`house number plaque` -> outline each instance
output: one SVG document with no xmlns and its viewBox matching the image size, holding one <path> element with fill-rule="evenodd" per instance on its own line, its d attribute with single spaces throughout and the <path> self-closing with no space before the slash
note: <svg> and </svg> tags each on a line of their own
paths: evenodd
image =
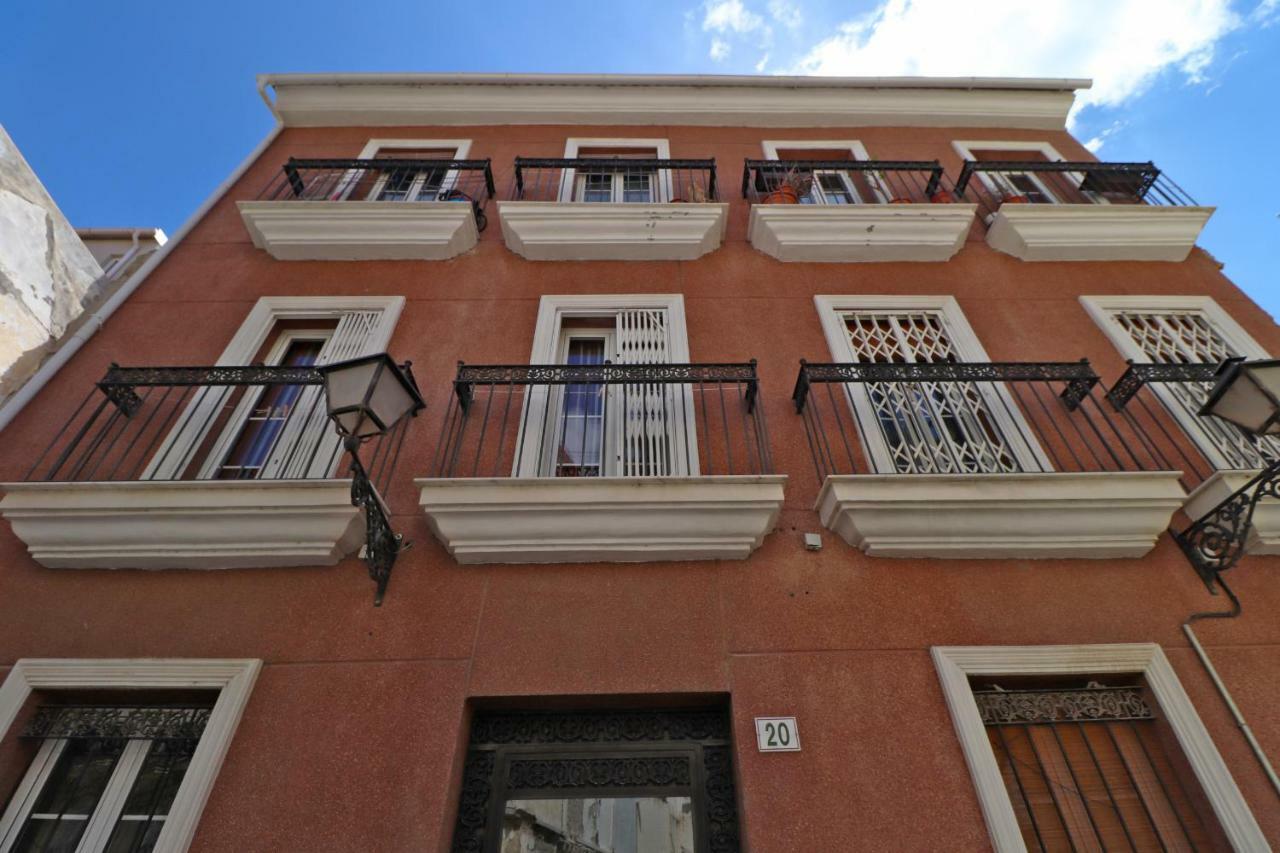
<svg viewBox="0 0 1280 853">
<path fill-rule="evenodd" d="M 800 744 L 797 726 L 795 717 L 759 717 L 755 719 L 758 748 L 760 752 L 789 751 L 800 751 Z"/>
</svg>

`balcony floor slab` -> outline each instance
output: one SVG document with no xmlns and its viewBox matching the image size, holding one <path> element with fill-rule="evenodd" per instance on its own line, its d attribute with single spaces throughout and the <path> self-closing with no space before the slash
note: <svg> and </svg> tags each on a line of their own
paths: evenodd
<svg viewBox="0 0 1280 853">
<path fill-rule="evenodd" d="M 693 260 L 720 247 L 724 236 L 728 205 L 723 203 L 611 203 L 507 201 L 499 203 L 503 235 L 510 250 L 530 260 Z"/>
<path fill-rule="evenodd" d="M 811 205 L 758 204 L 752 205 L 748 232 L 751 243 L 756 249 L 782 261 L 846 262 L 947 261 L 962 248 L 972 225 L 976 204 L 907 204 Z"/>
<path fill-rule="evenodd" d="M 1215 207 L 1165 206 L 1138 204 L 1006 204 L 1002 205 L 991 220 L 986 240 L 991 247 L 1025 261 L 1111 261 L 1127 260 L 1175 262 L 1185 260 Z"/>
<path fill-rule="evenodd" d="M 403 202 L 391 201 L 295 201 L 244 201 L 237 203 L 241 216 L 254 244 L 279 260 L 440 260 L 454 257 L 473 248 L 479 239 L 472 206 L 468 203 L 444 201 Z"/>
</svg>

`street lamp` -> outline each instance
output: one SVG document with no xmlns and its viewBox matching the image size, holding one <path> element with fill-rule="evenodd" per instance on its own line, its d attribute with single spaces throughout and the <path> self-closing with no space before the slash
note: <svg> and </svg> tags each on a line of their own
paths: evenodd
<svg viewBox="0 0 1280 853">
<path fill-rule="evenodd" d="M 1263 497 L 1280 498 L 1280 457 L 1276 457 L 1255 477 L 1175 537 L 1195 569 L 1210 589 L 1218 574 L 1233 567 L 1243 555 L 1256 505 Z M 1280 435 L 1280 360 L 1247 362 L 1238 357 L 1225 361 L 1217 373 L 1215 386 L 1200 411 L 1200 415 L 1212 415 L 1235 425 L 1251 438 Z"/>
<path fill-rule="evenodd" d="M 370 438 L 388 433 L 405 415 L 415 414 L 425 406 L 412 375 L 409 361 L 400 368 L 386 352 L 317 367 L 325 382 L 327 412 L 351 457 L 351 503 L 364 510 L 366 522 L 365 560 L 371 577 L 376 583 L 375 606 L 380 605 L 395 561 L 400 549 L 401 536 L 391 529 L 388 510 L 358 456 L 359 446 Z"/>
</svg>

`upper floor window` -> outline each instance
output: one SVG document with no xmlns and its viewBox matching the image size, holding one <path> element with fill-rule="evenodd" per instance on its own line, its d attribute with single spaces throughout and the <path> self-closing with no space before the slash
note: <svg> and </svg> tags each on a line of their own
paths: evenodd
<svg viewBox="0 0 1280 853">
<path fill-rule="evenodd" d="M 999 171 L 982 171 L 977 174 L 988 190 L 998 193 L 1006 203 L 1011 201 L 1035 204 L 1055 204 L 1068 199 L 1059 198 L 1064 194 L 1063 187 L 1058 187 L 1056 192 L 1050 185 L 1054 178 L 1049 174 L 1010 168 Z M 1018 163 L 1022 162 L 1037 163 L 1057 162 L 1065 160 L 1052 145 L 1043 142 L 975 141 L 954 142 L 953 146 L 964 160 L 982 163 L 999 162 Z"/>
<path fill-rule="evenodd" d="M 429 201 L 450 200 L 448 196 L 458 183 L 458 174 L 447 167 L 450 162 L 467 158 L 471 145 L 471 140 L 417 140 L 373 139 L 366 144 L 358 159 L 383 161 L 394 160 L 407 161 L 405 166 L 384 166 L 374 169 L 348 171 L 340 181 L 340 198 L 380 201 Z M 431 161 L 441 161 L 439 166 L 431 165 Z"/>
<path fill-rule="evenodd" d="M 855 140 L 833 141 L 774 141 L 762 142 L 765 158 L 780 161 L 778 172 L 772 175 L 762 170 L 758 180 L 764 185 L 758 189 L 770 192 L 778 188 L 772 184 L 787 184 L 799 190 L 796 200 L 801 204 L 822 205 L 839 205 L 884 203 L 893 198 L 884 176 L 875 171 L 859 168 L 841 168 L 839 163 L 865 161 L 870 159 L 863 144 Z"/>
<path fill-rule="evenodd" d="M 652 203 L 672 200 L 672 178 L 670 170 L 656 167 L 653 161 L 670 159 L 669 143 L 664 139 L 568 139 L 564 158 L 598 161 L 563 170 L 560 192 L 560 201 Z"/>
</svg>

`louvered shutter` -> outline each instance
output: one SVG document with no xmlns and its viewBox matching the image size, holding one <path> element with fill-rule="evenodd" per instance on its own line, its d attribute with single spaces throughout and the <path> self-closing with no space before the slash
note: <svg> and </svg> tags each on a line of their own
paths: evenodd
<svg viewBox="0 0 1280 853">
<path fill-rule="evenodd" d="M 697 473 L 697 460 L 692 431 L 687 427 L 693 412 L 691 391 L 687 385 L 655 383 L 618 384 L 612 388 L 613 405 L 618 413 L 617 446 L 617 476 L 676 476 Z M 668 316 L 666 310 L 646 309 L 623 309 L 616 314 L 617 363 L 632 365 L 662 365 L 671 362 Z"/>
</svg>

